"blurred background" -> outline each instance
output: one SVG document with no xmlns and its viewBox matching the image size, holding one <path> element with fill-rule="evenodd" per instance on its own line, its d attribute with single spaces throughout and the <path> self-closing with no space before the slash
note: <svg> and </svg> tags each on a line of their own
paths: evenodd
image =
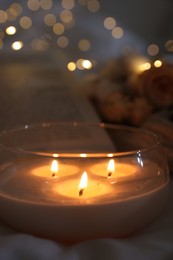
<svg viewBox="0 0 173 260">
<path fill-rule="evenodd" d="M 172 160 L 173 157 L 172 151 L 173 143 L 172 133 L 173 107 L 173 30 L 172 22 L 173 6 L 172 0 L 83 0 L 0 0 L 0 130 L 33 123 L 52 121 L 79 121 L 83 120 L 94 121 L 100 120 L 117 124 L 126 124 L 139 127 L 147 127 L 159 133 L 163 138 L 165 148 Z M 83 98 L 78 96 L 79 92 L 85 95 L 92 106 L 87 105 Z"/>
<path fill-rule="evenodd" d="M 39 59 L 46 62 L 50 60 L 52 64 L 63 68 L 72 71 L 80 75 L 82 71 L 90 70 L 102 66 L 107 59 L 120 56 L 135 54 L 154 59 L 163 58 L 172 59 L 173 47 L 173 28 L 171 25 L 171 21 L 173 13 L 173 1 L 169 0 L 133 0 L 129 1 L 113 0 L 106 1 L 102 0 L 29 0 L 23 1 L 7 0 L 5 1 L 0 1 L 0 56 L 1 60 L 7 59 L 7 53 L 11 58 L 18 59 L 22 59 L 24 55 L 29 59 Z"/>
</svg>

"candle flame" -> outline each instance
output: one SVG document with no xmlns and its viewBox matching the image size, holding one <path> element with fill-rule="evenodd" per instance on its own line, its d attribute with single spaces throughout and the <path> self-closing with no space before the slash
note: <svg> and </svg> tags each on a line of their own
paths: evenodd
<svg viewBox="0 0 173 260">
<path fill-rule="evenodd" d="M 109 159 L 111 160 L 109 161 L 107 169 L 108 173 L 108 177 L 111 177 L 112 173 L 113 171 L 114 173 L 115 168 L 115 164 L 113 159 Z"/>
<path fill-rule="evenodd" d="M 58 164 L 57 160 L 53 160 L 51 166 L 52 177 L 56 176 L 55 175 L 58 171 Z"/>
<path fill-rule="evenodd" d="M 88 177 L 87 172 L 83 172 L 79 185 L 79 195 L 82 195 L 85 188 L 87 187 L 88 183 Z"/>
</svg>

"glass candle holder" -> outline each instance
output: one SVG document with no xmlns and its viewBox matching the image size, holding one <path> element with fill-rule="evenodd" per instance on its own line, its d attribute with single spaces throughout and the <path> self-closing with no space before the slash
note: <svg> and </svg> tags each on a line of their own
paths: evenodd
<svg viewBox="0 0 173 260">
<path fill-rule="evenodd" d="M 167 163 L 158 136 L 151 132 L 136 128 L 99 123 L 72 122 L 64 123 L 55 122 L 31 125 L 27 125 L 23 127 L 1 132 L 0 139 L 1 146 L 0 151 L 0 219 L 16 230 L 65 243 L 74 243 L 80 241 L 105 237 L 116 238 L 127 236 L 144 227 L 155 219 L 163 209 L 168 196 L 169 184 L 169 173 Z"/>
</svg>

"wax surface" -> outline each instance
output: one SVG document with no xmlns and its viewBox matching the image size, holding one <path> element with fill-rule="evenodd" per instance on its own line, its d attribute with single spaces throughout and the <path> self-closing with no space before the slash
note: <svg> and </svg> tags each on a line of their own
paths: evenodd
<svg viewBox="0 0 173 260">
<path fill-rule="evenodd" d="M 31 161 L 18 161 L 8 165 L 0 172 L 1 179 L 0 184 L 0 196 L 4 196 L 18 200 L 22 200 L 31 203 L 39 203 L 63 205 L 78 205 L 79 202 L 85 204 L 91 203 L 94 204 L 100 204 L 115 201 L 119 201 L 128 199 L 146 194 L 165 184 L 164 174 L 157 164 L 149 161 L 145 161 L 145 167 L 138 168 L 135 174 L 132 178 L 127 180 L 124 178 L 117 180 L 105 178 L 103 179 L 91 171 L 92 166 L 87 164 L 84 170 L 88 171 L 89 185 L 84 192 L 83 199 L 79 198 L 78 187 L 81 175 L 81 172 L 67 176 L 66 173 L 56 178 L 50 176 L 42 177 L 35 176 L 32 172 L 39 169 L 38 162 L 31 163 Z M 84 199 L 86 197 L 91 199 L 89 201 Z M 132 163 L 132 169 L 134 166 Z"/>
</svg>

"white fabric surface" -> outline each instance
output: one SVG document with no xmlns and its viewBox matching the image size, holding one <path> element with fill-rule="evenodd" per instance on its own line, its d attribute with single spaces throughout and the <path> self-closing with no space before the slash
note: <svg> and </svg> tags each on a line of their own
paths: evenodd
<svg viewBox="0 0 173 260">
<path fill-rule="evenodd" d="M 0 223 L 0 260 L 23 260 L 27 259 L 38 260 L 53 260 L 57 259 L 68 260 L 83 260 L 87 259 L 94 260 L 98 259 L 101 260 L 113 259 L 122 260 L 136 259 L 145 260 L 169 260 L 173 259 L 173 181 L 172 179 L 169 200 L 165 209 L 160 217 L 149 226 L 131 237 L 119 239 L 101 239 L 86 241 L 70 246 L 63 245 L 59 243 L 49 240 L 39 238 L 26 234 L 17 233 Z"/>
</svg>

